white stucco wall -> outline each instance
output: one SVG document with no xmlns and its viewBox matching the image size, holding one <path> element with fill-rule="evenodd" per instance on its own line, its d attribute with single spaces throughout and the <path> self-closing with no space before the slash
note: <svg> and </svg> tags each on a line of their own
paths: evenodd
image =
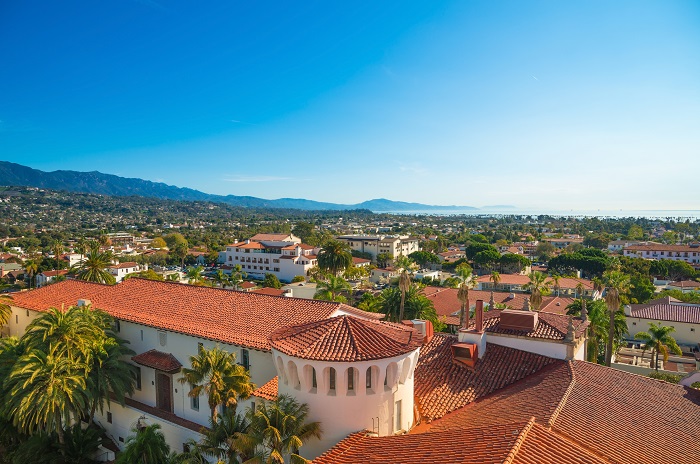
<svg viewBox="0 0 700 464">
<path fill-rule="evenodd" d="M 629 336 L 633 338 L 638 332 L 648 332 L 650 322 L 660 325 L 675 327 L 675 331 L 670 334 L 676 341 L 679 345 L 690 345 L 697 346 L 700 342 L 700 324 L 694 324 L 678 322 L 665 321 L 645 319 L 628 316 L 627 321 Z"/>
<path fill-rule="evenodd" d="M 287 394 L 310 407 L 310 420 L 319 421 L 323 429 L 323 438 L 305 444 L 301 451 L 305 458 L 315 458 L 352 432 L 366 429 L 376 431 L 381 437 L 412 429 L 414 418 L 413 376 L 419 353 L 418 349 L 401 356 L 371 361 L 351 363 L 312 361 L 292 357 L 272 349 L 279 378 L 279 394 Z M 354 391 L 348 391 L 347 368 L 354 368 Z M 332 366 L 336 372 L 336 388 L 333 392 L 329 387 L 329 370 Z M 369 391 L 366 387 L 366 371 L 372 369 L 371 383 L 372 387 Z M 312 368 L 316 370 L 317 388 L 312 388 Z M 400 419 L 396 415 L 397 403 L 400 404 Z M 387 386 L 383 385 L 387 376 Z"/>
<path fill-rule="evenodd" d="M 550 357 L 557 359 L 566 359 L 567 351 L 567 345 L 561 342 L 536 339 L 531 339 L 524 337 L 505 336 L 496 334 L 486 333 L 486 342 L 489 343 L 509 347 Z M 580 351 L 579 356 L 575 359 L 583 359 L 583 351 Z"/>
</svg>

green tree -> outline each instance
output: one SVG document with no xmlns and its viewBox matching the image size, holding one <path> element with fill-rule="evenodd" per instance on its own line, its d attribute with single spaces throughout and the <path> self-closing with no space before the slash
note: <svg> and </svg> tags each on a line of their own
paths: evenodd
<svg viewBox="0 0 700 464">
<path fill-rule="evenodd" d="M 380 268 L 386 268 L 393 261 L 393 257 L 394 256 L 389 253 L 379 253 L 376 258 L 377 266 Z"/>
<path fill-rule="evenodd" d="M 530 296 L 529 298 L 531 307 L 536 311 L 539 311 L 544 296 L 550 294 L 549 286 L 547 282 L 547 276 L 539 271 L 533 271 L 528 275 L 529 279 L 529 282 L 523 286 L 523 289 L 530 292 Z"/>
<path fill-rule="evenodd" d="M 439 320 L 433 304 L 431 300 L 421 293 L 420 288 L 413 284 L 404 295 L 404 315 L 400 316 L 400 308 L 402 297 L 402 293 L 398 287 L 389 287 L 383 290 L 380 295 L 381 301 L 381 312 L 386 314 L 385 320 L 392 322 L 399 322 L 404 319 L 422 319 L 431 321 L 438 332 L 442 324 Z"/>
<path fill-rule="evenodd" d="M 8 323 L 11 317 L 12 312 L 11 308 L 12 298 L 9 294 L 0 294 L 0 327 Z"/>
<path fill-rule="evenodd" d="M 106 270 L 112 263 L 113 256 L 110 251 L 103 252 L 100 248 L 99 243 L 92 241 L 84 260 L 76 265 L 75 269 L 77 278 L 84 281 L 108 284 L 115 284 L 115 277 Z"/>
<path fill-rule="evenodd" d="M 640 226 L 636 224 L 632 224 L 629 228 L 627 232 L 627 238 L 631 240 L 642 240 L 644 236 L 644 232 L 641 226 Z"/>
<path fill-rule="evenodd" d="M 399 316 L 398 321 L 399 322 L 403 320 L 405 303 L 405 296 L 411 287 L 411 276 L 414 265 L 409 257 L 399 256 L 396 261 L 396 265 L 401 269 L 399 276 L 399 280 L 398 284 L 401 295 Z"/>
<path fill-rule="evenodd" d="M 64 247 L 60 241 L 56 240 L 52 244 L 51 248 L 54 255 L 55 262 L 55 269 L 57 270 L 62 268 L 62 263 L 61 256 L 64 251 Z"/>
<path fill-rule="evenodd" d="M 670 352 L 679 355 L 683 354 L 675 340 L 670 334 L 676 330 L 673 327 L 656 324 L 652 322 L 649 326 L 648 332 L 638 332 L 635 336 L 635 338 L 644 342 L 643 351 L 651 350 L 652 364 L 658 373 L 658 354 L 662 354 L 665 363 L 668 359 Z"/>
<path fill-rule="evenodd" d="M 605 301 L 610 314 L 610 320 L 605 362 L 605 366 L 610 366 L 614 347 L 615 327 L 614 323 L 615 313 L 620 309 L 621 303 L 621 297 L 629 291 L 630 287 L 630 279 L 628 275 L 621 272 L 612 270 L 605 273 L 603 277 L 606 288 L 605 297 Z"/>
<path fill-rule="evenodd" d="M 341 277 L 337 277 L 332 275 L 328 275 L 328 279 L 317 282 L 317 290 L 313 299 L 345 303 L 347 300 L 343 293 L 352 291 L 350 284 Z"/>
<path fill-rule="evenodd" d="M 189 283 L 194 284 L 203 283 L 204 279 L 203 273 L 204 269 L 202 266 L 193 266 L 186 269 L 186 275 Z"/>
<path fill-rule="evenodd" d="M 429 264 L 437 264 L 440 262 L 439 257 L 435 254 L 430 252 L 424 251 L 415 251 L 407 256 L 422 267 L 426 267 Z"/>
<path fill-rule="evenodd" d="M 156 249 L 160 249 L 168 247 L 165 241 L 162 237 L 155 237 L 151 243 L 151 247 Z"/>
<path fill-rule="evenodd" d="M 240 462 L 246 462 L 252 455 L 252 450 L 241 449 L 240 443 L 236 443 L 241 437 L 241 435 L 247 433 L 250 425 L 247 415 L 243 414 L 239 414 L 230 409 L 226 409 L 221 415 L 219 415 L 216 422 L 210 421 L 210 427 L 203 431 L 204 437 L 199 448 L 208 455 L 213 457 L 226 464 L 237 464 Z"/>
<path fill-rule="evenodd" d="M 132 430 L 132 435 L 127 438 L 125 448 L 115 463 L 119 464 L 167 464 L 169 457 L 170 449 L 160 428 L 160 424 L 153 424 L 141 427 L 136 426 Z"/>
<path fill-rule="evenodd" d="M 189 394 L 190 397 L 197 397 L 203 394 L 207 395 L 207 399 L 210 409 L 212 422 L 217 422 L 218 413 L 217 408 L 222 405 L 228 408 L 235 408 L 239 398 L 248 398 L 254 389 L 254 385 L 250 381 L 250 376 L 248 372 L 243 366 L 236 364 L 235 354 L 226 352 L 217 346 L 209 350 L 203 349 L 195 356 L 190 357 L 191 368 L 182 368 L 183 377 L 179 378 L 180 383 L 189 383 L 192 387 Z"/>
<path fill-rule="evenodd" d="M 299 450 L 305 443 L 314 438 L 320 439 L 323 433 L 320 422 L 309 421 L 309 409 L 306 404 L 302 404 L 290 396 L 283 395 L 270 402 L 264 402 L 254 411 L 249 408 L 247 415 L 250 425 L 248 432 L 240 435 L 236 442 L 241 449 L 254 449 L 254 456 L 247 462 L 264 464 L 285 464 L 284 456 L 289 455 L 291 463 L 303 463 L 308 462 L 299 455 Z"/>
<path fill-rule="evenodd" d="M 278 289 L 282 288 L 282 285 L 278 278 L 274 274 L 268 273 L 265 276 L 263 283 L 263 287 L 266 287 Z"/>
<path fill-rule="evenodd" d="M 319 268 L 336 276 L 338 275 L 352 265 L 352 255 L 347 244 L 336 240 L 327 243 L 319 252 L 317 258 Z"/>
<path fill-rule="evenodd" d="M 29 278 L 29 287 L 32 288 L 32 282 L 36 282 L 34 278 L 39 271 L 39 265 L 37 261 L 31 259 L 24 262 L 24 271 L 28 274 Z"/>
<path fill-rule="evenodd" d="M 240 264 L 236 264 L 231 271 L 228 281 L 228 284 L 232 285 L 235 290 L 239 290 L 239 286 L 243 281 L 243 279 L 247 277 L 247 273 L 242 270 L 242 266 Z"/>
<path fill-rule="evenodd" d="M 567 315 L 572 315 L 576 317 L 580 317 L 582 308 L 585 304 L 589 325 L 588 330 L 587 361 L 594 362 L 600 364 L 604 364 L 605 360 L 605 353 L 609 330 L 610 320 L 610 314 L 604 300 L 586 300 L 582 298 L 578 298 L 567 306 Z M 627 332 L 626 318 L 623 310 L 619 310 L 615 313 L 614 324 L 614 345 L 618 346 L 624 341 L 624 337 Z"/>
<path fill-rule="evenodd" d="M 646 303 L 651 300 L 655 292 L 655 287 L 648 277 L 640 275 L 633 275 L 631 278 L 630 303 Z"/>
<path fill-rule="evenodd" d="M 469 327 L 469 314 L 470 309 L 469 300 L 469 290 L 475 286 L 477 278 L 472 273 L 472 268 L 467 264 L 465 263 L 460 265 L 456 268 L 457 276 L 460 280 L 457 297 L 460 302 L 460 314 L 459 318 L 460 324 L 460 328 Z"/>
<path fill-rule="evenodd" d="M 364 311 L 376 313 L 381 310 L 381 300 L 380 296 L 372 294 L 371 292 L 367 292 L 362 294 L 358 303 L 357 304 L 357 308 Z"/>
</svg>

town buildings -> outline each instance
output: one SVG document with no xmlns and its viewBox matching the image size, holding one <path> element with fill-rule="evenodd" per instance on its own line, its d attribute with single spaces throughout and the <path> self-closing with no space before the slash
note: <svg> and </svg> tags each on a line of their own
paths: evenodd
<svg viewBox="0 0 700 464">
<path fill-rule="evenodd" d="M 116 319 L 115 329 L 137 354 L 130 359 L 140 370 L 138 389 L 123 407 L 113 401 L 97 419 L 114 441 L 122 447 L 130 427 L 142 417 L 146 423 L 159 423 L 171 448 L 180 451 L 187 440 L 200 438 L 198 431 L 209 423 L 205 397 L 189 398 L 190 385 L 180 383 L 180 371 L 200 349 L 218 346 L 234 353 L 259 387 L 239 409 L 286 393 L 309 405 L 309 419 L 322 421 L 323 439 L 305 444 L 300 453 L 318 463 L 395 462 L 511 462 L 515 463 L 612 462 L 635 464 L 639 462 L 695 464 L 700 451 L 700 392 L 690 389 L 584 362 L 587 321 L 554 313 L 513 310 L 482 311 L 484 301 L 475 301 L 476 311 L 468 328 L 455 334 L 433 334 L 426 321 L 407 321 L 402 325 L 380 322 L 381 315 L 366 313 L 339 303 L 298 299 L 132 278 L 112 287 L 71 280 L 15 295 L 6 334 L 20 336 L 29 322 L 49 308 L 85 303 L 106 311 Z M 654 430 L 654 440 L 649 440 L 649 430 Z"/>
<path fill-rule="evenodd" d="M 623 249 L 623 255 L 627 257 L 633 257 L 656 260 L 668 259 L 669 260 L 678 260 L 683 261 L 696 267 L 700 267 L 700 243 L 695 243 L 688 245 L 649 244 L 633 245 L 629 246 Z"/>
<path fill-rule="evenodd" d="M 259 234 L 243 242 L 236 242 L 226 246 L 226 258 L 225 262 L 227 266 L 233 266 L 240 265 L 243 271 L 251 277 L 262 278 L 267 274 L 274 274 L 280 281 L 289 282 L 296 276 L 306 276 L 309 269 L 317 265 L 317 254 L 320 249 L 304 244 L 298 239 L 291 235 L 275 234 Z"/>
<path fill-rule="evenodd" d="M 401 255 L 406 256 L 416 251 L 419 251 L 419 239 L 407 236 L 377 235 L 340 235 L 337 239 L 342 242 L 348 244 L 351 249 L 358 252 L 367 253 L 372 256 L 372 260 L 376 260 L 377 255 L 387 253 L 393 257 L 397 257 Z"/>
</svg>

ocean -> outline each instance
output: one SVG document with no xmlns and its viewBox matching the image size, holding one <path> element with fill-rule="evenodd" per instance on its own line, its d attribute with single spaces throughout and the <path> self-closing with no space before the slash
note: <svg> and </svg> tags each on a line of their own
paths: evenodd
<svg viewBox="0 0 700 464">
<path fill-rule="evenodd" d="M 547 215 L 557 217 L 564 217 L 581 218 L 585 217 L 612 218 L 627 218 L 670 219 L 677 221 L 693 221 L 700 220 L 700 210 L 577 210 L 560 210 L 516 209 L 499 209 L 489 210 L 485 209 L 465 210 L 447 210 L 407 211 L 374 211 L 378 213 L 383 213 L 399 215 L 442 216 L 491 216 L 495 217 L 510 216 L 532 216 Z"/>
</svg>

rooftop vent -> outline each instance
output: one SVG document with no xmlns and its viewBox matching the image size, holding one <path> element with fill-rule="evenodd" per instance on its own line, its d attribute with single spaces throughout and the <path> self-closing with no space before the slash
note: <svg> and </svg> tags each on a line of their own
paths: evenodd
<svg viewBox="0 0 700 464">
<path fill-rule="evenodd" d="M 533 331 L 536 329 L 538 321 L 538 313 L 534 312 L 514 310 L 502 310 L 500 314 L 500 328 L 523 331 Z"/>
<path fill-rule="evenodd" d="M 433 327 L 431 321 L 421 320 L 405 320 L 401 322 L 405 325 L 410 326 L 417 330 L 422 338 L 423 343 L 428 343 L 433 337 Z"/>
<path fill-rule="evenodd" d="M 468 343 L 456 343 L 451 346 L 453 357 L 453 362 L 461 364 L 466 366 L 470 368 L 474 367 L 478 358 L 478 348 L 476 344 Z"/>
<path fill-rule="evenodd" d="M 87 299 L 78 299 L 77 304 L 78 307 L 87 306 L 91 305 L 91 300 Z"/>
</svg>

